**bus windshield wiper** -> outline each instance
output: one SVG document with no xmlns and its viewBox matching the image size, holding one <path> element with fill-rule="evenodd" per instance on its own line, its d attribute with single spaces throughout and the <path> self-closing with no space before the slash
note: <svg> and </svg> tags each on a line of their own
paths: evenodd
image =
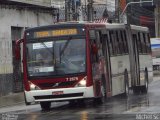
<svg viewBox="0 0 160 120">
<path fill-rule="evenodd" d="M 41 42 L 41 43 L 53 56 L 54 52 L 51 51 L 44 43 L 45 42 Z"/>
<path fill-rule="evenodd" d="M 69 43 L 72 38 L 73 37 L 69 37 L 69 38 L 60 52 L 60 55 L 61 57 L 67 47 Z"/>
</svg>

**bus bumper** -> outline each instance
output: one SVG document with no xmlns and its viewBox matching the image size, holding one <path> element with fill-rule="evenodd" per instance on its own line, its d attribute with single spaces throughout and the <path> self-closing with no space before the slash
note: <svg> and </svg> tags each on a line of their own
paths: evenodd
<svg viewBox="0 0 160 120">
<path fill-rule="evenodd" d="M 79 99 L 92 98 L 94 97 L 93 86 L 89 86 L 91 87 L 79 87 L 71 88 L 59 89 L 55 89 L 41 90 L 25 91 L 26 102 L 33 103 L 31 102 L 35 102 L 52 101 L 66 101 L 70 100 Z"/>
</svg>

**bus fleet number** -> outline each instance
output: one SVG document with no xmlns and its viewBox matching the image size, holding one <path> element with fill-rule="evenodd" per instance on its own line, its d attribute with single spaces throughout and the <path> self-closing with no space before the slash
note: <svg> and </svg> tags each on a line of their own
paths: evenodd
<svg viewBox="0 0 160 120">
<path fill-rule="evenodd" d="M 78 77 L 69 77 L 71 78 L 66 78 L 67 81 L 78 81 Z"/>
</svg>

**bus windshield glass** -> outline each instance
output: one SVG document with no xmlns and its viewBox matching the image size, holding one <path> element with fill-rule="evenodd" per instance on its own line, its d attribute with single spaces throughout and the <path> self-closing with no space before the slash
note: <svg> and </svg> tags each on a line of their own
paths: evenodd
<svg viewBox="0 0 160 120">
<path fill-rule="evenodd" d="M 67 40 L 62 40 L 46 41 L 34 43 L 27 43 L 26 48 L 27 46 L 27 63 L 28 73 L 29 77 L 50 76 L 57 76 L 62 75 L 73 74 L 82 73 L 86 71 L 86 48 L 85 39 L 71 39 Z"/>
</svg>

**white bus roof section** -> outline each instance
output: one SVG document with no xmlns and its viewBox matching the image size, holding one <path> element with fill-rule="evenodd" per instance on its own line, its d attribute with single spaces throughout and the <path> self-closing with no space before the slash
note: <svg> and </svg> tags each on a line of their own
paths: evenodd
<svg viewBox="0 0 160 120">
<path fill-rule="evenodd" d="M 137 30 L 147 32 L 150 30 L 146 27 L 139 26 L 133 25 L 131 25 L 131 29 L 133 30 Z"/>
<path fill-rule="evenodd" d="M 125 28 L 125 24 L 112 23 L 106 23 L 106 28 L 109 29 L 115 29 L 119 28 L 120 29 L 124 29 Z"/>
</svg>

